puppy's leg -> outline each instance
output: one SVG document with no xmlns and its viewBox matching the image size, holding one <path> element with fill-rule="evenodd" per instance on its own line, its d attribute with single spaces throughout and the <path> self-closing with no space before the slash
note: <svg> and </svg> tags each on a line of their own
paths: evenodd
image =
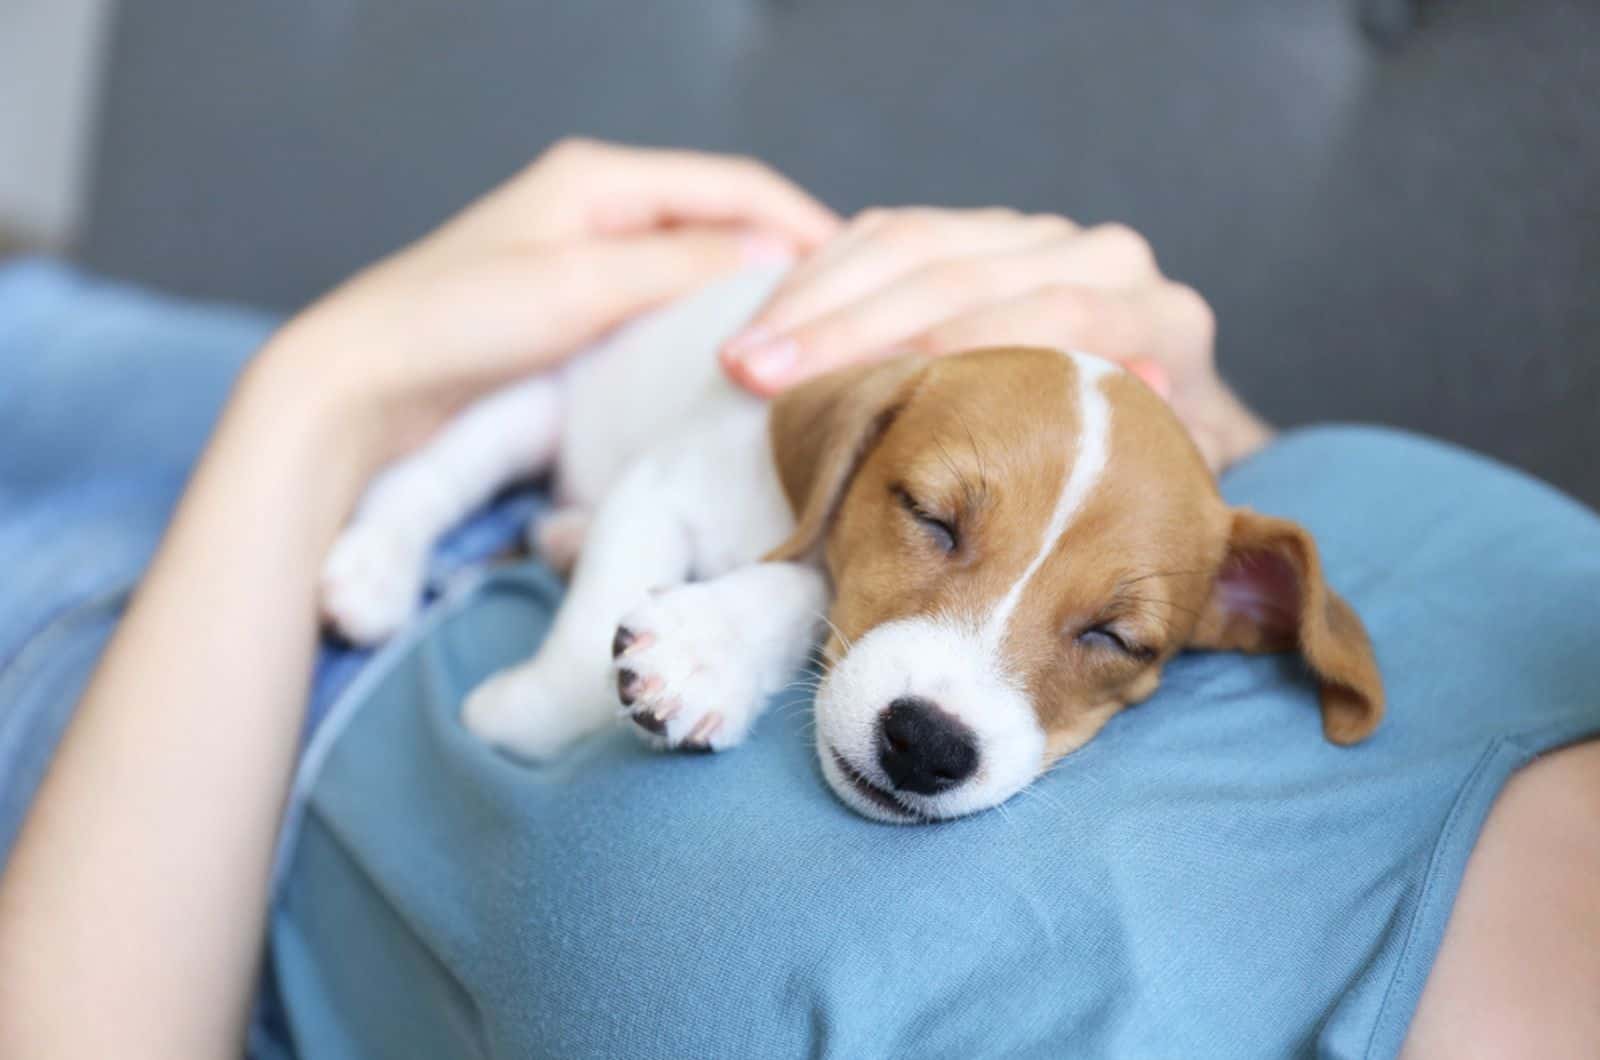
<svg viewBox="0 0 1600 1060">
<path fill-rule="evenodd" d="M 578 738 L 615 721 L 616 693 L 610 676 L 610 644 L 620 616 L 654 587 L 679 583 L 689 576 L 694 557 L 689 523 L 674 510 L 683 499 L 674 488 L 672 475 L 656 461 L 648 458 L 633 466 L 595 510 L 567 595 L 542 646 L 532 660 L 491 677 L 471 693 L 463 708 L 463 723 L 483 740 L 532 759 L 550 756 Z"/>
<path fill-rule="evenodd" d="M 612 642 L 617 693 L 639 732 L 655 746 L 719 750 L 741 743 L 769 698 L 795 676 L 814 645 L 827 603 L 826 581 L 819 569 L 794 563 L 760 563 L 732 571 L 708 582 L 686 584 L 658 593 L 624 616 Z"/>
<path fill-rule="evenodd" d="M 535 521 L 528 536 L 532 548 L 554 571 L 563 576 L 570 575 L 581 552 L 591 519 L 591 512 L 578 504 L 557 509 Z"/>
<path fill-rule="evenodd" d="M 553 461 L 562 430 L 563 383 L 559 376 L 545 374 L 497 391 L 457 416 L 419 450 L 383 471 L 368 489 L 356 513 L 331 550 L 323 567 L 320 590 L 321 609 L 328 624 L 355 644 L 371 644 L 387 638 L 409 618 L 419 597 L 431 547 L 438 537 L 507 483 L 539 472 Z"/>
</svg>

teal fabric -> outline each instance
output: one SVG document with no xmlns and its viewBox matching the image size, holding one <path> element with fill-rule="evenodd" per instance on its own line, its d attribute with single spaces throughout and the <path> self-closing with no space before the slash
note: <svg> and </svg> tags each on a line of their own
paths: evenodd
<svg viewBox="0 0 1600 1060">
<path fill-rule="evenodd" d="M 1380 429 L 1326 428 L 1290 435 L 1225 478 L 1230 500 L 1303 521 L 1317 534 L 1333 581 L 1368 621 L 1388 683 L 1391 715 L 1371 741 L 1349 750 L 1322 741 L 1313 690 L 1291 658 L 1189 655 L 1172 665 L 1161 691 L 1000 811 L 932 827 L 894 827 L 860 820 L 829 796 L 812 758 L 805 695 L 782 695 L 746 746 L 718 756 L 652 754 L 622 731 L 597 736 L 548 766 L 519 765 L 475 743 L 455 718 L 460 695 L 489 670 L 522 657 L 536 644 L 560 595 L 557 583 L 535 566 L 505 570 L 438 606 L 417 635 L 391 648 L 334 709 L 301 776 L 306 803 L 273 922 L 275 973 L 303 1057 L 1067 1056 L 1170 1057 L 1390 1056 L 1397 1050 L 1433 959 L 1469 852 L 1496 791 L 1531 755 L 1600 733 L 1600 519 L 1533 480 L 1456 449 Z"/>
</svg>

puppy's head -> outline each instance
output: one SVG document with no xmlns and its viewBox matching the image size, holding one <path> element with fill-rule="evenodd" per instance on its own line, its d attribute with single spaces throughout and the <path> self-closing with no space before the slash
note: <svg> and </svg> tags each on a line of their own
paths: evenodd
<svg viewBox="0 0 1600 1060">
<path fill-rule="evenodd" d="M 1135 379 L 1090 356 L 1008 347 L 931 360 L 909 357 L 828 375 L 788 391 L 771 408 L 771 435 L 779 476 L 796 515 L 796 530 L 772 558 L 822 554 L 835 589 L 827 673 L 816 700 L 818 749 L 825 778 L 846 804 L 869 816 L 896 822 L 948 818 L 995 806 L 1015 793 L 1062 755 L 1088 742 L 1115 712 L 1152 694 L 1167 660 L 1185 648 L 1267 651 L 1298 650 L 1319 684 L 1324 734 L 1341 745 L 1367 737 L 1383 714 L 1382 687 L 1360 619 L 1325 586 L 1314 541 L 1296 524 L 1225 505 L 1187 434 L 1163 402 Z"/>
</svg>

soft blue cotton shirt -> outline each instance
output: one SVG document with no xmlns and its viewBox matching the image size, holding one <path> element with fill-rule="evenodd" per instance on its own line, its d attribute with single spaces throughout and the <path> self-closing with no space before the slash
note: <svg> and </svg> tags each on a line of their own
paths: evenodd
<svg viewBox="0 0 1600 1060">
<path fill-rule="evenodd" d="M 863 821 L 831 798 L 816 767 L 804 694 L 781 696 L 745 746 L 717 756 L 653 754 L 625 731 L 602 734 L 548 765 L 518 764 L 474 742 L 455 717 L 461 695 L 490 670 L 528 655 L 544 630 L 561 590 L 536 566 L 502 571 L 438 610 L 362 677 L 320 733 L 301 786 L 309 801 L 273 930 L 276 966 L 297 1041 L 307 1056 L 840 1056 L 1389 1057 L 1399 1048 L 1440 940 L 1466 859 L 1496 791 L 1532 755 L 1600 732 L 1600 523 L 1591 512 L 1522 475 L 1456 449 L 1384 429 L 1332 428 L 1292 433 L 1225 477 L 1228 499 L 1301 521 L 1318 536 L 1328 577 L 1366 619 L 1387 681 L 1390 715 L 1372 739 L 1352 749 L 1324 741 L 1313 687 L 1292 656 L 1186 655 L 1169 667 L 1163 688 L 1001 810 L 938 826 L 898 827 Z"/>
<path fill-rule="evenodd" d="M 560 597 L 559 584 L 535 564 L 474 574 L 538 502 L 525 495 L 501 502 L 440 551 L 423 620 L 374 658 L 328 646 L 312 696 L 314 735 L 297 781 L 271 935 L 273 1004 L 253 1040 L 257 1052 L 309 1057 L 1095 1056 L 1168 1057 L 1389 1056 L 1398 1048 L 1438 945 L 1467 856 L 1496 791 L 1529 756 L 1600 732 L 1600 519 L 1528 477 L 1459 450 L 1386 430 L 1335 428 L 1292 433 L 1223 479 L 1229 500 L 1302 521 L 1317 535 L 1330 581 L 1366 619 L 1389 687 L 1389 716 L 1372 740 L 1348 750 L 1323 741 L 1312 687 L 1292 658 L 1191 654 L 1169 666 L 1163 688 L 1001 810 L 937 826 L 906 828 L 865 822 L 832 799 L 817 771 L 801 691 L 779 697 L 746 745 L 722 755 L 655 755 L 621 730 L 595 737 L 549 765 L 520 765 L 477 744 L 455 717 L 461 695 L 487 672 L 531 653 Z M 0 551 L 8 571 L 0 608 L 0 845 L 2 852 L 238 366 L 271 327 L 259 314 L 166 301 L 35 263 L 0 270 Z"/>
</svg>

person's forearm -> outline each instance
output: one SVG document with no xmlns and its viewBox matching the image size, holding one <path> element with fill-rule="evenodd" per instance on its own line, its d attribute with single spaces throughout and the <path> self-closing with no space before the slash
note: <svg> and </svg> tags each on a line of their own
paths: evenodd
<svg viewBox="0 0 1600 1060">
<path fill-rule="evenodd" d="M 247 372 L 195 474 L 156 557 L 94 675 L 0 881 L 0 1056 L 237 1056 L 259 954 L 275 833 L 292 770 L 316 639 L 315 579 L 320 557 L 361 488 L 369 463 L 346 418 L 326 396 L 306 395 L 258 364 Z"/>
</svg>

